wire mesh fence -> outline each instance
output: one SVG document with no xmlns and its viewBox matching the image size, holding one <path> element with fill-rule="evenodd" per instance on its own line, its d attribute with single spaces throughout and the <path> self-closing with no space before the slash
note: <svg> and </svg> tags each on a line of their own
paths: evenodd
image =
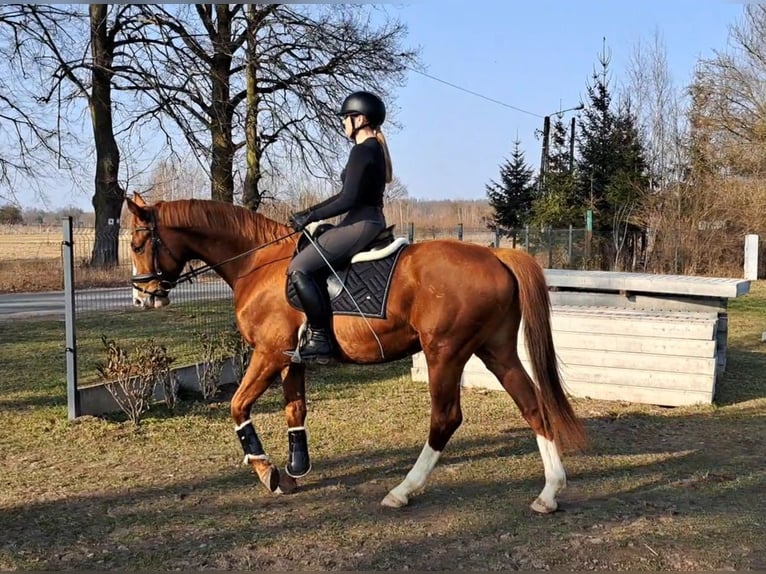
<svg viewBox="0 0 766 574">
<path fill-rule="evenodd" d="M 69 249 L 73 272 L 73 326 L 76 336 L 77 362 L 73 365 L 80 385 L 99 382 L 99 367 L 106 358 L 106 341 L 114 341 L 128 349 L 153 341 L 165 346 L 176 367 L 195 365 L 206 359 L 213 340 L 221 340 L 237 334 L 231 290 L 212 270 L 200 276 L 193 282 L 177 286 L 171 293 L 171 306 L 156 310 L 144 310 L 134 305 L 135 293 L 129 282 L 132 274 L 129 231 L 116 228 L 112 236 L 98 236 L 92 227 L 74 226 L 69 246 L 62 239 L 61 229 L 24 227 L 25 229 L 0 229 L 0 293 L 42 291 L 39 306 L 29 311 L 33 314 L 52 314 L 61 317 L 64 311 L 61 294 L 64 287 L 64 250 Z M 497 230 L 456 224 L 448 227 L 410 225 L 396 231 L 414 243 L 447 238 L 488 246 L 524 249 L 533 254 L 544 268 L 589 269 L 593 260 L 591 251 L 598 238 L 589 236 L 585 229 L 524 228 L 512 230 Z M 113 253 L 116 260 L 111 266 L 92 265 L 94 251 Z M 194 261 L 190 265 L 195 267 L 203 263 Z"/>
<path fill-rule="evenodd" d="M 113 341 L 128 348 L 153 340 L 165 346 L 176 367 L 193 365 L 205 360 L 212 340 L 222 340 L 236 330 L 231 289 L 212 271 L 203 274 L 193 283 L 183 283 L 171 291 L 172 304 L 166 308 L 148 311 L 135 305 L 135 292 L 129 283 L 132 272 L 129 230 L 115 230 L 99 236 L 92 227 L 73 228 L 72 257 L 74 263 L 75 325 L 77 333 L 77 384 L 98 383 L 98 367 L 103 363 L 107 341 Z M 451 238 L 484 245 L 522 248 L 534 253 L 544 267 L 569 267 L 579 264 L 584 252 L 584 230 L 540 230 L 528 228 L 502 233 L 486 229 L 466 229 L 461 225 L 446 229 L 410 227 L 413 243 L 442 238 Z M 116 257 L 115 264 L 107 267 L 91 264 L 95 251 L 113 253 Z M 199 266 L 203 262 L 193 261 L 190 266 Z"/>
<path fill-rule="evenodd" d="M 517 229 L 489 229 L 485 227 L 472 228 L 457 224 L 453 227 L 417 226 L 410 224 L 406 232 L 411 242 L 416 242 L 450 238 L 488 246 L 523 249 L 535 256 L 540 264 L 548 268 L 584 268 L 588 265 L 590 239 L 586 230 L 573 228 L 563 229 L 526 227 Z"/>
<path fill-rule="evenodd" d="M 105 362 L 107 342 L 112 341 L 129 351 L 152 340 L 166 347 L 168 355 L 173 358 L 173 368 L 193 365 L 210 358 L 210 340 L 223 339 L 236 332 L 231 288 L 213 272 L 202 273 L 193 283 L 183 283 L 171 291 L 171 306 L 160 309 L 147 310 L 137 305 L 136 293 L 129 281 L 133 272 L 130 255 L 130 233 L 126 229 L 111 236 L 97 235 L 94 228 L 78 228 L 73 230 L 72 253 L 74 265 L 75 327 L 77 335 L 77 379 L 79 386 L 99 382 L 99 367 Z M 95 245 L 101 250 L 105 242 L 114 243 L 106 248 L 113 250 L 117 258 L 116 264 L 105 267 L 91 265 Z M 192 261 L 189 266 L 201 266 L 202 262 Z"/>
</svg>

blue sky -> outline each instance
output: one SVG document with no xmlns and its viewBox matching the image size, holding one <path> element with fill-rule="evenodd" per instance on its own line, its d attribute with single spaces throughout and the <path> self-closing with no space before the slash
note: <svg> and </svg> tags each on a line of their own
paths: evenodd
<svg viewBox="0 0 766 574">
<path fill-rule="evenodd" d="M 417 0 L 404 6 L 389 5 L 388 9 L 409 26 L 408 45 L 421 47 L 421 58 L 428 74 L 533 113 L 527 114 L 493 103 L 415 73 L 409 73 L 406 86 L 397 91 L 395 115 L 402 128 L 387 131 L 396 173 L 408 188 L 411 197 L 422 199 L 485 199 L 485 183 L 498 177 L 500 164 L 508 157 L 517 135 L 531 165 L 538 167 L 541 145 L 534 132 L 542 127 L 542 116 L 577 105 L 585 93 L 605 36 L 611 55 L 612 89 L 623 79 L 629 58 L 637 42 L 650 43 L 656 30 L 663 36 L 673 81 L 682 87 L 689 81 L 697 58 L 712 56 L 713 50 L 725 48 L 729 26 L 737 21 L 743 4 L 725 0 L 646 0 L 627 2 L 616 0 L 579 0 L 575 2 L 544 0 L 496 0 L 480 2 Z M 91 178 L 85 177 L 83 193 L 52 194 L 50 208 L 74 204 L 90 212 Z M 22 204 L 29 207 L 36 202 L 29 196 L 19 195 Z"/>
<path fill-rule="evenodd" d="M 429 74 L 541 116 L 577 105 L 583 99 L 605 36 L 611 55 L 612 89 L 622 80 L 636 43 L 651 44 L 656 29 L 663 36 L 673 81 L 680 86 L 688 84 L 698 57 L 708 57 L 726 46 L 729 25 L 736 22 L 743 8 L 741 3 L 719 0 L 644 0 L 631 2 L 596 0 L 570 2 L 543 0 L 478 2 L 470 7 L 465 1 L 436 2 L 423 0 L 401 8 L 401 18 L 408 24 L 410 43 L 422 46 L 422 59 Z M 485 183 L 498 177 L 500 164 L 508 157 L 517 134 L 531 166 L 538 167 L 541 143 L 534 131 L 542 128 L 542 119 L 487 101 L 411 72 L 406 86 L 397 93 L 397 118 L 403 128 L 388 136 L 396 171 L 413 197 L 428 199 L 472 199 L 485 197 Z"/>
</svg>

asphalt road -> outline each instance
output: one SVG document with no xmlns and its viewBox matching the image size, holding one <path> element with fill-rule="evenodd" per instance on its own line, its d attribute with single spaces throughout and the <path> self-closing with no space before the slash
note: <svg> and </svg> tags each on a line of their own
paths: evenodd
<svg viewBox="0 0 766 574">
<path fill-rule="evenodd" d="M 53 292 L 0 294 L 0 321 L 43 316 L 63 319 L 65 306 L 63 290 Z M 75 295 L 75 306 L 77 312 L 120 310 L 133 309 L 132 287 L 120 287 L 115 288 L 92 289 L 77 291 Z M 184 302 L 226 298 L 231 296 L 231 290 L 222 280 L 181 285 L 171 293 L 171 303 L 180 301 Z"/>
</svg>

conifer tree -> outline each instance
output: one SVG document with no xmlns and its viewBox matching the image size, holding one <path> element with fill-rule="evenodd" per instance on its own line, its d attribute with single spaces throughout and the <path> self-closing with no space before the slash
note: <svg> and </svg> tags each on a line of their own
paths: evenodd
<svg viewBox="0 0 766 574">
<path fill-rule="evenodd" d="M 493 220 L 489 227 L 508 230 L 521 227 L 528 222 L 533 201 L 535 197 L 535 188 L 533 184 L 533 170 L 526 161 L 524 152 L 521 148 L 521 142 L 517 139 L 514 143 L 514 147 L 510 158 L 500 168 L 500 182 L 491 181 L 486 187 L 490 205 L 494 209 Z"/>
</svg>

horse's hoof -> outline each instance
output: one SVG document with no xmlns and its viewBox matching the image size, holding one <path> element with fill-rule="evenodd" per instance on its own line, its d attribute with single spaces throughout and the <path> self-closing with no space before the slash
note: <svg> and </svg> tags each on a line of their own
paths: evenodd
<svg viewBox="0 0 766 574">
<path fill-rule="evenodd" d="M 409 503 L 406 497 L 403 501 L 399 496 L 394 495 L 391 491 L 386 496 L 381 502 L 381 505 L 386 507 L 393 508 L 400 508 L 405 506 Z"/>
<path fill-rule="evenodd" d="M 282 475 L 280 472 L 279 484 L 274 494 L 292 494 L 298 489 L 298 485 L 296 480 L 292 477 L 286 474 Z"/>
<path fill-rule="evenodd" d="M 557 509 L 557 503 L 554 501 L 552 506 L 546 503 L 540 498 L 538 497 L 531 505 L 532 510 L 538 513 L 543 514 L 549 514 L 555 512 Z"/>
</svg>

